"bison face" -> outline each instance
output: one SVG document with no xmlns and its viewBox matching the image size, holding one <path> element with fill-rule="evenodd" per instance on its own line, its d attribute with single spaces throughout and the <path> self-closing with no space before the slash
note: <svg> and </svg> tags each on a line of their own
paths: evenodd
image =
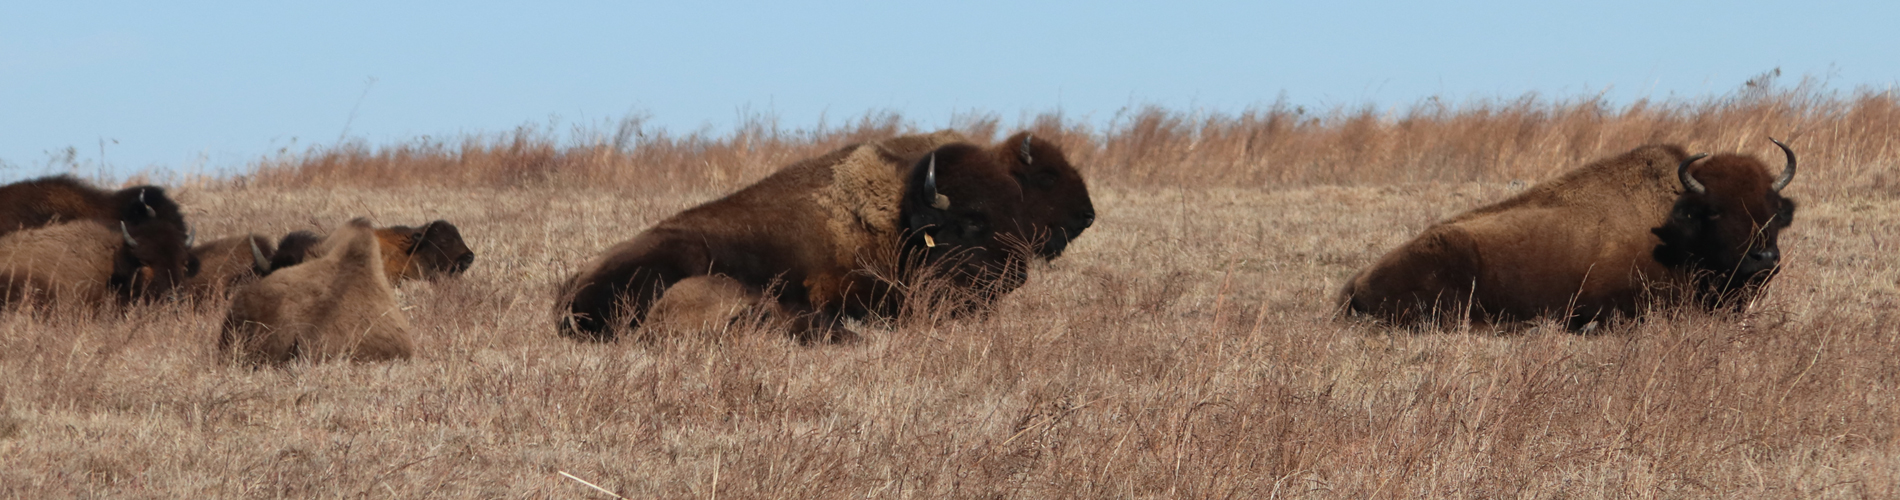
<svg viewBox="0 0 1900 500">
<path fill-rule="evenodd" d="M 463 274 L 471 265 L 476 255 L 466 245 L 456 226 L 444 220 L 436 220 L 411 232 L 407 252 L 422 275 L 429 278 Z"/>
<path fill-rule="evenodd" d="M 119 229 L 124 240 L 114 259 L 113 270 L 109 282 L 126 301 L 140 301 L 166 296 L 179 285 L 199 272 L 200 260 L 188 250 L 191 238 L 161 224 L 131 225 L 122 222 Z"/>
<path fill-rule="evenodd" d="M 1024 197 L 1024 219 L 1032 236 L 1040 240 L 1035 249 L 1036 256 L 1046 259 L 1058 258 L 1072 241 L 1093 224 L 1096 216 L 1085 182 L 1056 145 L 1045 140 L 1035 139 L 1028 131 L 1011 137 L 998 146 L 994 154 L 1007 165 L 1013 178 L 1021 187 Z"/>
<path fill-rule="evenodd" d="M 1653 254 L 1659 262 L 1672 268 L 1691 269 L 1705 273 L 1708 285 L 1723 292 L 1746 286 L 1763 284 L 1774 275 L 1779 265 L 1778 234 L 1790 225 L 1796 206 L 1793 200 L 1781 196 L 1780 191 L 1792 178 L 1795 171 L 1795 154 L 1777 140 L 1786 155 L 1788 162 L 1779 176 L 1770 176 L 1765 165 L 1755 158 L 1739 155 L 1719 155 L 1697 165 L 1703 154 L 1690 158 L 1679 165 L 1679 176 L 1685 189 L 1663 225 L 1651 231 L 1662 241 Z"/>
<path fill-rule="evenodd" d="M 122 190 L 113 194 L 112 201 L 120 219 L 119 228 L 124 241 L 115 258 L 110 284 L 127 300 L 141 300 L 164 296 L 198 272 L 199 261 L 190 251 L 193 235 L 175 202 L 169 199 L 162 188 L 151 186 L 140 186 Z"/>
<path fill-rule="evenodd" d="M 1019 286 L 1026 280 L 1026 259 L 1030 253 L 1027 243 L 1029 234 L 1019 219 L 1024 207 L 1024 194 L 1005 166 L 995 162 L 992 155 L 966 143 L 941 147 L 918 162 L 908 174 L 900 207 L 900 219 L 905 236 L 903 246 L 907 261 L 921 257 L 922 263 L 949 277 L 959 287 L 1005 293 Z"/>
</svg>

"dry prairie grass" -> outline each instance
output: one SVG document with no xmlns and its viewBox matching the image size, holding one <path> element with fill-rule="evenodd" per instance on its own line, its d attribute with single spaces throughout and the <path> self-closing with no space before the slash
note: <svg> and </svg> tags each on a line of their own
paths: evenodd
<svg viewBox="0 0 1900 500">
<path fill-rule="evenodd" d="M 554 285 L 595 253 L 649 225 L 806 154 L 908 128 L 895 118 L 819 133 L 744 132 L 732 138 L 652 139 L 631 147 L 556 146 L 527 135 L 446 146 L 343 148 L 262 162 L 253 176 L 192 186 L 175 194 L 203 236 L 320 228 L 363 214 L 387 225 L 445 218 L 459 224 L 479 257 L 464 279 L 407 285 L 402 293 L 420 348 L 414 362 L 253 370 L 220 364 L 213 347 L 222 305 L 0 314 L 0 492 L 12 497 L 605 497 L 557 474 L 562 470 L 631 498 L 976 497 L 1894 497 L 1900 494 L 1900 274 L 1893 246 L 1900 236 L 1892 139 L 1900 109 L 1891 93 L 1836 99 L 1788 90 L 1698 104 L 1654 104 L 1603 115 L 1588 101 L 1479 104 L 1394 120 L 1345 114 L 1307 121 L 1273 113 L 1198 120 L 1156 109 L 1135 114 L 1128 126 L 1098 135 L 1050 118 L 1035 126 L 1068 145 L 1095 187 L 1099 224 L 987 317 L 872 330 L 862 344 L 802 347 L 781 336 L 742 328 L 722 337 L 595 345 L 557 339 L 550 314 Z M 1768 152 L 1762 135 L 1790 132 L 1805 165 L 1790 193 L 1804 204 L 1783 242 L 1789 266 L 1746 318 L 1670 310 L 1599 336 L 1570 335 L 1548 325 L 1513 334 L 1462 331 L 1396 332 L 1331 319 L 1331 296 L 1346 277 L 1436 219 L 1493 200 L 1582 160 L 1654 140 L 1682 141 L 1693 149 Z"/>
</svg>

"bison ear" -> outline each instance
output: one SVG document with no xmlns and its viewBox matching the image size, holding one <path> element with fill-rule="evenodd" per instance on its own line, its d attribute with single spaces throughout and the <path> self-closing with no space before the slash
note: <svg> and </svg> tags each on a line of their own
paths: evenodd
<svg viewBox="0 0 1900 500">
<path fill-rule="evenodd" d="M 409 235 L 406 252 L 413 255 L 421 249 L 426 241 L 439 232 L 438 228 L 440 224 L 448 224 L 444 221 L 438 220 L 426 224 Z"/>
</svg>

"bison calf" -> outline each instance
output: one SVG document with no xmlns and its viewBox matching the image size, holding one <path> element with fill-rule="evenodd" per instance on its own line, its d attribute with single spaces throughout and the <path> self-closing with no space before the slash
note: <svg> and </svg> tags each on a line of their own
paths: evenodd
<svg viewBox="0 0 1900 500">
<path fill-rule="evenodd" d="M 219 335 L 219 351 L 244 363 L 281 365 L 299 357 L 321 360 L 343 358 L 359 361 L 375 361 L 410 358 L 414 350 L 407 321 L 400 309 L 384 268 L 384 261 L 376 234 L 366 219 L 355 219 L 334 231 L 315 246 L 317 256 L 298 265 L 278 271 L 237 291 Z"/>
</svg>

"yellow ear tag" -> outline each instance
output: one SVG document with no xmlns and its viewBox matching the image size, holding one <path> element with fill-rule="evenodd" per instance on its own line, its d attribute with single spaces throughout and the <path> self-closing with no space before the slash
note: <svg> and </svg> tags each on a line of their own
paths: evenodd
<svg viewBox="0 0 1900 500">
<path fill-rule="evenodd" d="M 927 248 L 935 248 L 936 244 L 933 237 L 930 234 L 926 233 L 923 235 L 926 243 Z"/>
</svg>

